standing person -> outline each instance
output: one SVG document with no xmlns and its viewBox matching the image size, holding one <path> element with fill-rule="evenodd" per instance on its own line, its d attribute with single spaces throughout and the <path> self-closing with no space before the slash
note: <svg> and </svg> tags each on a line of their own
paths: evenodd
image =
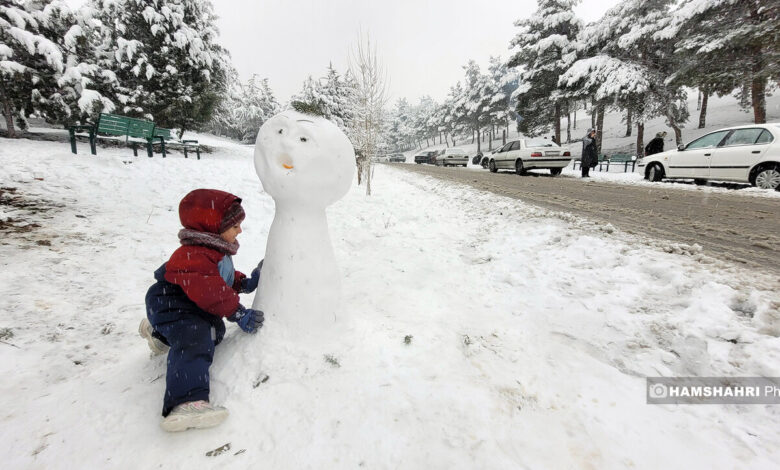
<svg viewBox="0 0 780 470">
<path fill-rule="evenodd" d="M 166 387 L 163 404 L 161 427 L 167 431 L 181 431 L 191 428 L 207 428 L 221 423 L 229 414 L 226 408 L 209 404 L 209 371 L 216 347 L 221 341 L 226 331 L 223 318 L 236 323 L 246 333 L 255 333 L 262 325 L 264 316 L 262 311 L 244 308 L 239 302 L 239 293 L 250 293 L 257 288 L 262 267 L 262 261 L 249 277 L 234 269 L 231 256 L 236 254 L 239 244 L 235 237 L 242 232 L 241 223 L 245 217 L 240 198 L 226 192 L 207 189 L 197 189 L 184 196 L 179 205 L 179 217 L 184 228 L 178 234 L 181 244 L 168 261 L 155 271 L 154 276 L 157 282 L 150 287 L 146 295 L 147 317 L 140 322 L 139 333 L 146 340 L 154 355 L 168 352 L 167 363 Z"/>
<path fill-rule="evenodd" d="M 664 148 L 664 139 L 667 134 L 666 130 L 661 132 L 657 133 L 655 137 L 649 141 L 645 148 L 645 156 L 647 156 L 662 152 L 663 152 Z"/>
<path fill-rule="evenodd" d="M 596 129 L 592 128 L 589 128 L 585 136 L 582 140 L 583 144 L 581 159 L 581 174 L 583 178 L 589 177 L 589 172 L 591 168 L 596 166 L 598 159 L 596 145 Z"/>
</svg>

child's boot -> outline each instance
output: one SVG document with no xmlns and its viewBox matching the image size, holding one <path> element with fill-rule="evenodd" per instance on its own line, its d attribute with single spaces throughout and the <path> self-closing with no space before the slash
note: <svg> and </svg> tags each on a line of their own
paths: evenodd
<svg viewBox="0 0 780 470">
<path fill-rule="evenodd" d="M 153 336 L 153 328 L 147 318 L 143 318 L 140 323 L 138 331 L 141 337 L 147 340 L 147 344 L 154 355 L 158 355 L 166 353 L 171 348 L 159 339 Z"/>
<path fill-rule="evenodd" d="M 224 421 L 228 415 L 228 411 L 225 407 L 211 405 L 208 401 L 200 400 L 181 404 L 173 408 L 169 415 L 162 420 L 161 426 L 165 431 L 172 432 L 182 431 L 192 428 L 207 428 L 215 426 Z"/>
</svg>

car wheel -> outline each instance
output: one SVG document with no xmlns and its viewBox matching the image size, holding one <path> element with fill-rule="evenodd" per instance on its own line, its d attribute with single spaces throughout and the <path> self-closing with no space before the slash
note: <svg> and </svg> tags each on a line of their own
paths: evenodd
<svg viewBox="0 0 780 470">
<path fill-rule="evenodd" d="M 485 159 L 484 157 L 480 163 L 482 167 L 482 168 L 487 169 L 488 167 L 488 163 L 489 161 L 487 157 Z"/>
<path fill-rule="evenodd" d="M 705 185 L 707 184 L 707 180 L 705 179 L 694 179 L 694 184 L 700 186 Z"/>
<path fill-rule="evenodd" d="M 521 175 L 527 174 L 523 164 L 522 160 L 518 159 L 515 164 L 516 174 Z"/>
<path fill-rule="evenodd" d="M 755 175 L 752 182 L 754 186 L 763 189 L 773 189 L 780 190 L 780 167 L 776 166 L 768 166 L 760 169 Z"/>
<path fill-rule="evenodd" d="M 561 174 L 562 172 L 562 168 L 552 168 L 551 167 L 550 172 L 552 176 L 557 176 Z"/>
<path fill-rule="evenodd" d="M 657 163 L 652 163 L 646 171 L 646 175 L 645 179 L 648 179 L 649 181 L 656 182 L 660 181 L 664 176 L 664 171 L 662 166 Z"/>
<path fill-rule="evenodd" d="M 497 172 L 497 169 L 494 160 L 491 160 L 488 165 L 489 167 L 490 172 L 495 173 Z"/>
</svg>

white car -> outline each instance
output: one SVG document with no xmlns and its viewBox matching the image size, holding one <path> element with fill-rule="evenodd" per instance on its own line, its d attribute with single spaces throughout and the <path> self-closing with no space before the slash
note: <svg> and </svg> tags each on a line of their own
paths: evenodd
<svg viewBox="0 0 780 470">
<path fill-rule="evenodd" d="M 710 180 L 727 181 L 749 183 L 762 189 L 780 189 L 780 123 L 768 123 L 726 128 L 705 135 L 677 149 L 656 154 L 640 159 L 637 166 L 639 171 L 643 172 L 646 180 L 659 181 L 664 178 L 673 179 L 693 179 L 698 184 L 703 184 Z"/>
<path fill-rule="evenodd" d="M 570 162 L 572 158 L 570 151 L 562 148 L 548 139 L 535 138 L 537 139 L 520 139 L 509 142 L 489 156 L 488 167 L 493 174 L 500 169 L 510 169 L 521 175 L 532 169 L 549 169 L 553 176 L 559 175 Z"/>
<path fill-rule="evenodd" d="M 468 163 L 468 156 L 465 150 L 458 148 L 446 148 L 444 152 L 436 157 L 435 164 L 438 166 L 449 166 L 462 165 L 466 167 Z"/>
</svg>

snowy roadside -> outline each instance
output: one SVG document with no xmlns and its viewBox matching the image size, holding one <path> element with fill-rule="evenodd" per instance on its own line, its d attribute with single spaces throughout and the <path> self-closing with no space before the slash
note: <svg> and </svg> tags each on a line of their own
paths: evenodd
<svg viewBox="0 0 780 470">
<path fill-rule="evenodd" d="M 0 331 L 8 331 L 2 343 L 0 449 L 8 468 L 115 468 L 164 466 L 210 468 L 349 468 L 660 468 L 771 468 L 780 456 L 776 408 L 768 406 L 646 406 L 644 376 L 669 375 L 780 376 L 780 299 L 775 280 L 693 254 L 665 252 L 663 248 L 589 221 L 378 165 L 372 198 L 356 187 L 329 211 L 332 236 L 342 271 L 348 332 L 310 347 L 275 340 L 271 324 L 255 338 L 231 331 L 212 368 L 213 399 L 231 409 L 231 418 L 217 429 L 168 435 L 158 428 L 164 359 L 149 359 L 145 343 L 135 334 L 152 272 L 176 246 L 178 199 L 194 187 L 215 187 L 242 195 L 248 215 L 235 265 L 244 270 L 262 257 L 274 207 L 253 172 L 250 147 L 225 144 L 203 160 L 128 158 L 126 149 L 100 150 L 100 157 L 72 156 L 66 144 L 0 140 L 1 185 L 25 196 L 28 207 L 2 205 L 1 219 L 20 230 L 4 233 L 1 249 Z M 231 451 L 214 458 L 204 454 L 230 441 Z M 22 219 L 41 225 L 25 229 Z"/>
</svg>

